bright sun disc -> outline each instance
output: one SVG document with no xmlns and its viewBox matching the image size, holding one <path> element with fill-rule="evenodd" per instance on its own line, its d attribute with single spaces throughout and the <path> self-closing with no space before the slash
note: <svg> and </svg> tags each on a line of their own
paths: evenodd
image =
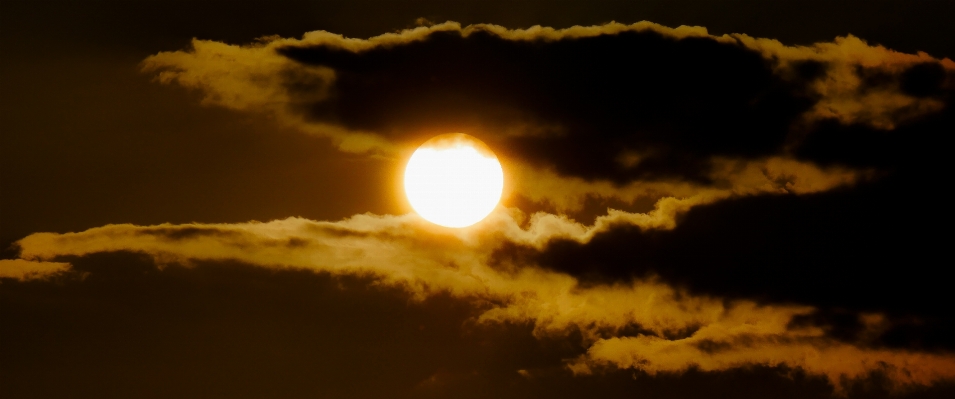
<svg viewBox="0 0 955 399">
<path fill-rule="evenodd" d="M 469 135 L 460 133 L 438 135 L 422 144 L 414 153 L 409 160 L 405 170 L 404 181 L 405 192 L 412 208 L 426 220 L 442 226 L 459 228 L 472 225 L 480 221 L 490 214 L 497 205 L 502 195 L 504 179 L 502 167 L 497 158 L 483 142 Z"/>
</svg>

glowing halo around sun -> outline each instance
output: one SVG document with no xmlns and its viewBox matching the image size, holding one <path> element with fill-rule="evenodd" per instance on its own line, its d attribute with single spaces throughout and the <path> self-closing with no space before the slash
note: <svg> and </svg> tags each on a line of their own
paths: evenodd
<svg viewBox="0 0 955 399">
<path fill-rule="evenodd" d="M 494 154 L 484 143 L 470 135 L 459 133 L 450 133 L 437 136 L 422 144 L 411 156 L 405 169 L 404 188 L 411 207 L 423 218 L 441 226 L 457 228 L 470 226 L 484 219 L 495 209 L 503 194 L 504 176 L 500 162 Z"/>
</svg>

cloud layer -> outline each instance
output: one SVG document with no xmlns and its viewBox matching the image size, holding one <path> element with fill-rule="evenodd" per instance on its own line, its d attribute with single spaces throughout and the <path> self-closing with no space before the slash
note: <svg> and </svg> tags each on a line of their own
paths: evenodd
<svg viewBox="0 0 955 399">
<path fill-rule="evenodd" d="M 211 262 L 276 272 L 312 272 L 337 279 L 361 278 L 383 291 L 400 290 L 421 303 L 440 297 L 476 309 L 470 321 L 480 326 L 529 325 L 535 340 L 580 341 L 580 349 L 553 362 L 583 378 L 612 370 L 635 370 L 657 376 L 770 368 L 821 377 L 840 390 L 877 375 L 896 390 L 937 385 L 955 380 L 955 347 L 943 280 L 926 281 L 947 247 L 935 230 L 950 225 L 950 215 L 928 196 L 947 175 L 945 134 L 955 128 L 955 63 L 923 53 L 904 54 L 849 36 L 804 47 L 740 34 L 712 36 L 702 27 L 669 28 L 646 22 L 585 27 L 509 29 L 493 25 L 464 26 L 451 22 L 358 40 L 318 30 L 297 39 L 267 37 L 246 46 L 194 39 L 191 49 L 154 54 L 141 64 L 161 82 L 199 90 L 206 104 L 265 115 L 284 127 L 331 139 L 343 152 L 403 160 L 415 146 L 436 134 L 461 131 L 480 137 L 502 157 L 513 203 L 529 202 L 527 209 L 501 207 L 473 229 L 451 230 L 435 227 L 412 215 L 357 215 L 335 223 L 298 219 L 228 224 L 108 225 L 76 233 L 35 233 L 18 241 L 21 259 L 0 261 L 0 276 L 15 284 L 40 284 L 51 275 L 74 276 L 68 264 L 116 253 L 138 253 L 166 269 L 198 273 Z M 591 222 L 576 214 L 595 201 L 601 208 Z M 521 378 L 537 378 L 541 371 L 520 369 Z"/>
<path fill-rule="evenodd" d="M 448 295 L 477 304 L 482 311 L 476 318 L 481 323 L 532 323 L 537 337 L 562 336 L 578 330 L 589 348 L 583 356 L 566 364 L 576 373 L 590 373 L 608 365 L 650 372 L 684 372 L 692 367 L 711 372 L 755 365 L 786 366 L 827 377 L 835 386 L 881 372 L 897 387 L 923 386 L 955 378 L 955 357 L 949 355 L 869 346 L 864 342 L 847 343 L 827 334 L 827 326 L 793 322 L 816 311 L 812 306 L 761 304 L 746 299 L 733 300 L 689 293 L 653 278 L 637 279 L 606 285 L 583 285 L 570 275 L 494 256 L 496 250 L 507 244 L 542 248 L 555 239 L 573 240 L 584 244 L 609 227 L 639 217 L 622 211 L 600 219 L 595 226 L 584 226 L 556 215 L 536 214 L 521 228 L 519 210 L 501 211 L 472 229 L 452 230 L 434 227 L 413 216 L 385 216 L 361 215 L 339 222 L 315 222 L 296 218 L 266 223 L 222 225 L 203 224 L 147 226 L 111 225 L 71 234 L 38 233 L 19 241 L 24 259 L 45 260 L 107 252 L 128 251 L 146 254 L 162 263 L 233 260 L 262 267 L 303 269 L 339 276 L 370 276 L 381 285 L 400 287 L 422 300 L 435 295 Z M 886 329 L 886 319 L 877 313 L 863 316 L 868 330 Z"/>
<path fill-rule="evenodd" d="M 635 147 L 624 150 L 650 152 L 645 161 L 667 161 L 666 150 L 680 156 L 739 155 L 779 155 L 782 145 L 814 130 L 811 126 L 794 126 L 795 122 L 831 119 L 886 129 L 941 109 L 945 94 L 953 89 L 951 59 L 937 60 L 924 53 L 910 55 L 867 44 L 852 36 L 810 46 L 787 46 L 775 40 L 736 35 L 711 36 L 701 27 L 668 28 L 648 22 L 556 29 L 539 27 L 512 30 L 492 25 L 461 26 L 452 22 L 364 39 L 353 39 L 326 32 L 310 32 L 301 39 L 266 38 L 248 47 L 195 39 L 191 50 L 161 53 L 144 60 L 144 70 L 157 71 L 160 81 L 203 90 L 208 103 L 244 110 L 266 111 L 342 141 L 347 131 L 331 129 L 328 125 L 368 132 L 403 146 L 435 129 L 466 129 L 519 146 L 518 155 L 554 157 L 561 144 L 589 144 L 591 148 L 577 146 L 575 155 L 590 157 L 588 150 L 607 151 L 600 145 L 610 140 Z M 623 179 L 653 172 L 650 166 L 636 174 L 608 165 L 589 171 L 562 164 L 558 168 L 576 175 Z M 362 150 L 385 144 L 371 140 L 359 146 L 356 138 L 342 149 Z M 531 145 L 549 143 L 547 154 L 534 154 Z"/>
<path fill-rule="evenodd" d="M 269 36 L 254 44 L 242 46 L 194 39 L 190 50 L 159 53 L 145 60 L 142 67 L 162 81 L 202 91 L 207 104 L 272 115 L 280 123 L 333 139 L 343 151 L 369 152 L 388 157 L 406 157 L 414 147 L 435 134 L 458 131 L 472 134 L 489 143 L 505 161 L 513 194 L 561 211 L 574 211 L 593 198 L 632 203 L 637 200 L 746 193 L 818 191 L 856 182 L 876 171 L 891 171 L 905 163 L 885 147 L 900 149 L 923 140 L 916 134 L 885 135 L 900 128 L 924 130 L 921 121 L 942 111 L 955 88 L 955 62 L 893 51 L 851 36 L 809 46 L 793 46 L 740 34 L 713 36 L 700 27 L 669 28 L 648 22 L 556 29 L 541 27 L 514 30 L 492 25 L 463 26 L 451 22 L 358 40 L 318 30 L 295 40 Z"/>
</svg>

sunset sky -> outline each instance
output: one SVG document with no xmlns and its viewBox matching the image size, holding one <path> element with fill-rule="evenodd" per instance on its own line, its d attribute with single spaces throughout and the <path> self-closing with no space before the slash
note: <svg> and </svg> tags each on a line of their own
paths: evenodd
<svg viewBox="0 0 955 399">
<path fill-rule="evenodd" d="M 949 138 L 955 130 L 955 1 L 894 1 L 605 1 L 38 1 L 6 0 L 0 3 L 0 393 L 7 398 L 955 398 L 955 316 L 953 312 L 947 179 L 952 172 Z M 465 133 L 481 140 L 499 158 L 504 174 L 503 197 L 488 217 L 467 228 L 433 225 L 414 212 L 403 187 L 404 169 L 416 147 L 444 133 Z"/>
</svg>

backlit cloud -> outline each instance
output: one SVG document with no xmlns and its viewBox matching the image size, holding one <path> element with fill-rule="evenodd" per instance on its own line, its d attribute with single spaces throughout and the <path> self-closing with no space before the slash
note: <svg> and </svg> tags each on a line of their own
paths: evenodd
<svg viewBox="0 0 955 399">
<path fill-rule="evenodd" d="M 940 112 L 955 86 L 955 64 L 951 60 L 893 51 L 850 36 L 808 46 L 787 46 L 778 41 L 739 34 L 712 36 L 702 27 L 669 28 L 648 22 L 556 29 L 541 27 L 510 29 L 493 25 L 464 26 L 451 22 L 358 40 L 323 31 L 309 32 L 300 39 L 268 37 L 247 46 L 194 39 L 191 49 L 155 54 L 142 63 L 162 83 L 174 83 L 203 92 L 206 104 L 269 114 L 280 123 L 332 139 L 344 151 L 369 152 L 388 157 L 406 157 L 415 146 L 432 135 L 456 131 L 474 134 L 490 144 L 514 170 L 509 174 L 514 194 L 564 210 L 575 210 L 588 198 L 616 199 L 630 204 L 639 198 L 692 197 L 724 198 L 730 195 L 786 191 L 798 193 L 821 191 L 853 183 L 879 169 L 890 171 L 896 161 L 888 154 L 833 158 L 828 154 L 842 150 L 841 136 L 861 130 L 859 139 L 881 145 L 885 132 Z"/>
<path fill-rule="evenodd" d="M 70 269 L 69 263 L 57 262 L 32 261 L 21 259 L 0 259 L 0 278 L 10 278 L 22 281 L 33 280 L 40 280 L 45 279 Z"/>
<path fill-rule="evenodd" d="M 585 355 L 567 364 L 575 373 L 591 373 L 605 366 L 639 369 L 651 373 L 684 371 L 691 368 L 713 371 L 756 365 L 787 366 L 827 377 L 833 385 L 881 372 L 898 387 L 924 385 L 955 378 L 955 356 L 902 349 L 871 348 L 864 344 L 843 342 L 829 335 L 823 326 L 793 323 L 797 317 L 810 315 L 815 309 L 811 306 L 761 304 L 748 300 L 735 300 L 689 293 L 654 278 L 624 280 L 608 285 L 583 285 L 574 276 L 511 259 L 496 257 L 496 251 L 506 244 L 543 248 L 557 238 L 585 243 L 614 224 L 642 224 L 647 218 L 619 211 L 602 218 L 591 227 L 552 214 L 535 214 L 521 227 L 522 213 L 502 210 L 472 229 L 454 230 L 435 227 L 412 215 L 394 216 L 359 215 L 340 222 L 317 222 L 295 218 L 265 223 L 165 225 L 153 226 L 111 225 L 70 234 L 37 233 L 18 242 L 22 257 L 33 262 L 106 252 L 129 251 L 146 254 L 161 263 L 189 263 L 196 261 L 234 260 L 267 268 L 294 268 L 340 276 L 371 276 L 381 285 L 401 287 L 420 299 L 446 294 L 478 304 L 482 311 L 476 320 L 486 323 L 531 322 L 538 337 L 564 337 L 571 331 L 580 331 L 589 348 Z M 880 315 L 864 315 L 874 329 L 886 321 Z"/>
<path fill-rule="evenodd" d="M 478 398 L 948 398 L 955 397 L 955 314 L 951 310 L 952 282 L 941 273 L 949 256 L 951 215 L 940 188 L 950 179 L 950 135 L 955 127 L 955 23 L 955 2 L 838 2 L 586 1 L 322 2 L 190 2 L 53 2 L 0 2 L 4 30 L 2 138 L 0 188 L 0 397 L 167 397 Z M 465 177 L 446 164 L 416 168 L 411 154 L 430 140 L 458 132 L 480 139 L 501 163 L 504 192 L 487 193 L 489 216 L 465 228 L 440 227 L 428 210 L 445 207 L 436 180 L 450 181 L 462 192 L 456 206 L 482 195 L 478 177 Z M 422 207 L 414 191 L 440 196 Z M 428 175 L 408 185 L 408 170 Z"/>
</svg>

